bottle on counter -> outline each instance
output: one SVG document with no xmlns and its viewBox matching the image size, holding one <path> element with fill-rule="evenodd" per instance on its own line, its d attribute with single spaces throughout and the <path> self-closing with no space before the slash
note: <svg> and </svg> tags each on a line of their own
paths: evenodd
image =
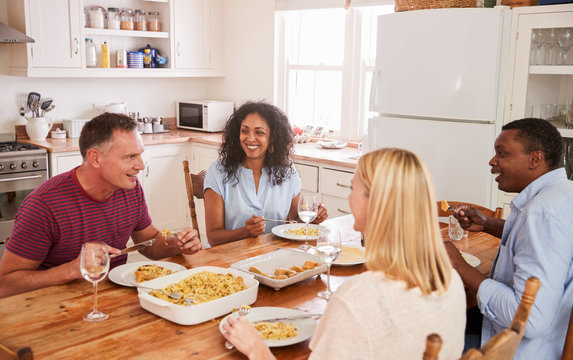
<svg viewBox="0 0 573 360">
<path fill-rule="evenodd" d="M 85 43 L 86 63 L 86 67 L 91 68 L 93 68 L 97 66 L 97 54 L 95 45 L 93 43 L 93 39 L 89 38 L 85 38 Z"/>
<path fill-rule="evenodd" d="M 110 68 L 110 53 L 109 46 L 106 41 L 101 45 L 102 49 L 102 68 Z"/>
<path fill-rule="evenodd" d="M 119 30 L 121 29 L 121 24 L 120 26 L 121 20 L 120 13 L 118 8 L 113 7 L 109 7 L 108 10 L 108 29 Z"/>
<path fill-rule="evenodd" d="M 144 68 L 151 68 L 151 52 L 150 48 L 146 48 L 144 49 L 143 64 Z"/>
<path fill-rule="evenodd" d="M 137 9 L 133 12 L 135 13 L 134 18 L 134 30 L 141 31 L 146 31 L 147 29 L 145 17 L 145 11 L 141 9 Z"/>
<path fill-rule="evenodd" d="M 160 31 L 160 27 L 159 12 L 155 11 L 149 11 L 147 17 L 147 30 L 150 31 Z"/>
</svg>

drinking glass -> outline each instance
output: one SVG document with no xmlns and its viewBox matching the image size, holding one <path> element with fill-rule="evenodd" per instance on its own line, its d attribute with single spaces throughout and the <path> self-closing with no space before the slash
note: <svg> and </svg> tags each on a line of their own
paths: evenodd
<svg viewBox="0 0 573 360">
<path fill-rule="evenodd" d="M 318 202 L 318 196 L 314 194 L 301 194 L 298 203 L 298 215 L 301 220 L 306 223 L 306 227 L 305 244 L 298 247 L 303 251 L 307 251 L 312 247 L 308 244 L 309 234 L 309 223 L 315 219 L 317 215 L 319 203 Z"/>
<path fill-rule="evenodd" d="M 555 33 L 555 29 L 552 28 L 550 33 L 548 35 L 545 40 L 545 45 L 547 49 L 544 64 L 549 65 L 556 65 L 557 63 L 558 57 L 557 40 L 557 36 Z"/>
<path fill-rule="evenodd" d="M 464 231 L 460 225 L 457 219 L 452 215 L 449 216 L 448 232 L 449 236 L 451 239 L 456 241 L 461 240 L 464 234 Z"/>
<path fill-rule="evenodd" d="M 110 262 L 110 258 L 105 244 L 96 242 L 87 242 L 82 245 L 80 264 L 81 273 L 85 279 L 93 283 L 94 289 L 94 304 L 92 312 L 84 315 L 83 319 L 87 321 L 101 321 L 107 319 L 109 315 L 101 312 L 97 308 L 97 286 L 98 282 L 105 278 L 109 270 Z"/>
<path fill-rule="evenodd" d="M 316 249 L 316 253 L 322 262 L 326 263 L 327 267 L 327 287 L 326 291 L 322 291 L 317 294 L 318 297 L 327 300 L 329 300 L 333 294 L 330 287 L 330 269 L 332 264 L 338 257 L 341 251 L 341 243 L 340 232 L 335 229 L 321 229 L 318 236 Z"/>
<path fill-rule="evenodd" d="M 559 37 L 558 42 L 561 49 L 562 55 L 562 59 L 561 63 L 562 65 L 566 65 L 570 62 L 568 62 L 567 54 L 570 48 L 573 44 L 573 35 L 572 31 L 568 28 L 563 31 L 563 32 Z"/>
<path fill-rule="evenodd" d="M 531 38 L 531 42 L 530 65 L 536 65 L 541 64 L 543 60 L 541 58 L 541 52 L 542 46 L 545 40 L 545 35 L 541 31 L 541 29 L 537 29 L 536 31 L 533 31 Z"/>
</svg>

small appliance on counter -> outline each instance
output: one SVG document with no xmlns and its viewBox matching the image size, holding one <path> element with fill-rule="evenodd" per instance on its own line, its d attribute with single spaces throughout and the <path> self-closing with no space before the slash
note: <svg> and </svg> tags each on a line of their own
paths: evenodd
<svg viewBox="0 0 573 360">
<path fill-rule="evenodd" d="M 223 130 L 226 122 L 234 111 L 233 102 L 227 101 L 202 100 L 198 101 L 185 101 L 181 100 L 176 102 L 176 113 L 177 127 L 182 129 L 203 131 L 208 132 L 218 132 Z"/>
<path fill-rule="evenodd" d="M 63 128 L 67 133 L 69 138 L 79 138 L 83 127 L 90 119 L 64 119 L 63 121 L 62 119 Z"/>
</svg>

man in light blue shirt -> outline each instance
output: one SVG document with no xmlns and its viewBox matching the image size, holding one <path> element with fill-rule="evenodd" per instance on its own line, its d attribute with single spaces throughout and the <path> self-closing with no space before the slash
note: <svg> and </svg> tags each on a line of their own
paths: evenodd
<svg viewBox="0 0 573 360">
<path fill-rule="evenodd" d="M 500 190 L 519 193 L 511 203 L 511 211 L 506 220 L 487 217 L 475 209 L 464 206 L 458 208 L 462 227 L 471 231 L 484 231 L 501 238 L 501 243 L 488 278 L 467 264 L 451 244 L 447 246 L 452 262 L 469 290 L 477 294 L 478 306 L 483 318 L 481 341 L 482 345 L 494 335 L 509 326 L 518 307 L 528 278 L 534 276 L 540 279 L 541 285 L 531 311 L 524 336 L 515 355 L 515 359 L 560 359 L 573 301 L 573 182 L 568 180 L 562 161 L 563 141 L 557 129 L 544 120 L 530 118 L 514 121 L 505 125 L 495 142 L 495 154 L 489 163 Z"/>
</svg>

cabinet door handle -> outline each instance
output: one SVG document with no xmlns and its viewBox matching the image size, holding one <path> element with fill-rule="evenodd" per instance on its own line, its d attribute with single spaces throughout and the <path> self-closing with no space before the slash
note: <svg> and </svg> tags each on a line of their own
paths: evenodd
<svg viewBox="0 0 573 360">
<path fill-rule="evenodd" d="M 177 56 L 180 56 L 181 54 L 181 46 L 179 40 L 177 43 Z"/>
<path fill-rule="evenodd" d="M 78 39 L 76 38 L 74 38 L 75 47 L 74 54 L 77 55 L 79 51 L 79 46 Z"/>
<path fill-rule="evenodd" d="M 149 177 L 149 163 L 147 163 L 145 164 L 146 170 L 146 172 L 145 177 Z"/>
<path fill-rule="evenodd" d="M 344 210 L 343 210 L 339 208 L 337 208 L 337 211 L 344 214 L 349 214 L 352 212 Z"/>
<path fill-rule="evenodd" d="M 337 182 L 336 185 L 340 187 L 347 188 L 351 188 L 351 187 L 350 185 L 342 184 Z"/>
</svg>

